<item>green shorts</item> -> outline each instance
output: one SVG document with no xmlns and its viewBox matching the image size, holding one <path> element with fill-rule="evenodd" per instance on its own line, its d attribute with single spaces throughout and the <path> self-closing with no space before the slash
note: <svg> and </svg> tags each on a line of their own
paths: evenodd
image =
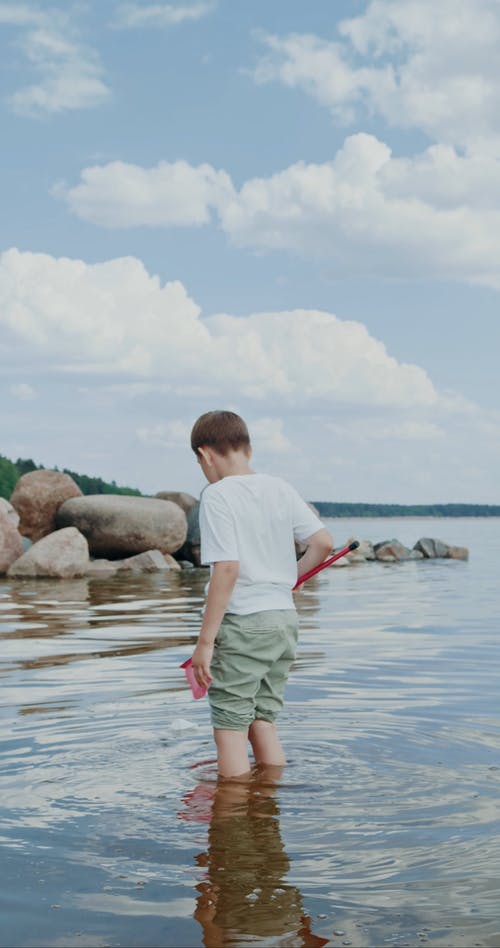
<svg viewBox="0 0 500 948">
<path fill-rule="evenodd" d="M 208 691 L 213 727 L 245 731 L 256 718 L 273 722 L 282 707 L 284 689 L 290 667 L 294 659 L 298 633 L 298 618 L 295 610 L 271 610 L 245 615 L 226 613 L 221 624 L 215 643 L 211 669 L 212 682 Z"/>
</svg>

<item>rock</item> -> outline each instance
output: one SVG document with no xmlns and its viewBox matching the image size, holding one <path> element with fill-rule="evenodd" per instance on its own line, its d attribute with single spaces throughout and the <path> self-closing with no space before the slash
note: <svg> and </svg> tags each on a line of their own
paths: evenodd
<svg viewBox="0 0 500 948">
<path fill-rule="evenodd" d="M 4 498 L 0 497 L 0 514 L 4 513 L 16 529 L 19 525 L 20 519 L 19 515 L 11 503 Z"/>
<path fill-rule="evenodd" d="M 119 571 L 128 570 L 135 572 L 156 572 L 169 569 L 168 565 L 162 552 L 156 549 L 154 550 L 149 550 L 125 559 L 120 562 L 118 567 Z"/>
<path fill-rule="evenodd" d="M 157 499 L 123 495 L 91 495 L 67 500 L 57 512 L 57 523 L 60 527 L 75 526 L 87 538 L 91 554 L 108 556 L 112 558 L 155 550 L 167 553 L 176 552 L 185 542 L 187 531 L 186 515 L 178 505 L 170 501 Z"/>
<path fill-rule="evenodd" d="M 190 510 L 187 519 L 187 534 L 185 542 L 179 550 L 177 557 L 179 561 L 185 560 L 191 562 L 192 566 L 201 566 L 200 545 L 199 509 L 200 505 L 198 501 L 195 506 Z"/>
<path fill-rule="evenodd" d="M 24 551 L 22 537 L 3 506 L 0 509 L 0 575 L 7 573 L 12 564 L 22 556 Z"/>
<path fill-rule="evenodd" d="M 163 554 L 166 563 L 169 569 L 175 571 L 181 571 L 182 568 L 180 564 L 172 555 L 168 554 Z"/>
<path fill-rule="evenodd" d="M 468 548 L 464 547 L 450 545 L 448 548 L 447 557 L 450 558 L 460 560 L 468 560 L 469 556 L 469 552 Z"/>
<path fill-rule="evenodd" d="M 403 561 L 411 558 L 411 551 L 397 540 L 394 538 L 391 540 L 387 540 L 374 544 L 374 550 L 376 559 L 385 562 Z"/>
<path fill-rule="evenodd" d="M 182 570 L 191 570 L 196 569 L 194 565 L 191 561 L 187 560 L 181 560 L 180 559 L 179 564 Z"/>
<path fill-rule="evenodd" d="M 349 562 L 353 563 L 364 562 L 368 560 L 372 561 L 376 559 L 373 545 L 370 541 L 364 540 L 358 540 L 359 545 L 357 549 L 347 555 Z M 356 538 L 351 536 L 346 542 L 346 546 L 353 542 Z"/>
<path fill-rule="evenodd" d="M 447 557 L 449 546 L 440 540 L 431 538 L 421 538 L 414 544 L 414 549 L 421 552 L 425 558 Z"/>
<path fill-rule="evenodd" d="M 91 562 L 88 569 L 87 575 L 91 577 L 101 577 L 99 576 L 108 577 L 118 573 L 119 561 L 111 561 L 107 559 L 98 559 Z"/>
<path fill-rule="evenodd" d="M 68 474 L 47 470 L 36 470 L 23 475 L 18 480 L 10 501 L 20 516 L 20 533 L 28 537 L 34 542 L 56 530 L 56 524 L 55 517 L 59 507 L 70 498 L 82 497 L 82 493 L 78 486 Z"/>
<path fill-rule="evenodd" d="M 412 560 L 420 560 L 424 558 L 424 557 L 423 553 L 419 550 L 413 549 L 410 552 L 409 559 Z"/>
<path fill-rule="evenodd" d="M 69 527 L 57 531 L 39 540 L 11 566 L 7 575 L 12 578 L 35 578 L 39 577 L 72 578 L 85 576 L 89 568 L 89 558 L 88 545 L 84 536 L 75 527 Z"/>
<path fill-rule="evenodd" d="M 187 515 L 189 512 L 198 502 L 196 498 L 190 494 L 185 492 L 167 491 L 160 491 L 155 496 L 157 499 L 168 500 L 177 504 L 181 507 Z"/>
<path fill-rule="evenodd" d="M 331 564 L 331 568 L 340 568 L 352 565 L 350 558 L 350 554 L 346 554 L 346 555 L 342 557 L 335 561 Z M 340 547 L 333 550 L 331 554 L 329 554 L 327 558 L 343 549 L 345 547 Z"/>
</svg>

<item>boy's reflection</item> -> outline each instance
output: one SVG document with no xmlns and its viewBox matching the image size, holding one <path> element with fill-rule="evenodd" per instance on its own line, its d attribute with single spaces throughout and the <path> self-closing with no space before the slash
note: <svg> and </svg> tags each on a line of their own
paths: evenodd
<svg viewBox="0 0 500 948">
<path fill-rule="evenodd" d="M 278 805 L 276 801 L 274 781 L 279 778 L 280 768 L 266 768 L 258 771 L 249 782 L 220 781 L 212 791 L 202 783 L 183 799 L 189 809 L 182 816 L 189 819 L 210 821 L 207 851 L 196 857 L 197 864 L 206 868 L 206 879 L 196 887 L 199 893 L 194 917 L 201 924 L 205 948 L 215 948 L 240 942 L 249 935 L 253 943 L 272 944 L 313 948 L 326 945 L 329 940 L 313 935 L 310 930 L 311 919 L 305 915 L 299 890 L 284 881 L 291 865 L 280 834 Z"/>
</svg>

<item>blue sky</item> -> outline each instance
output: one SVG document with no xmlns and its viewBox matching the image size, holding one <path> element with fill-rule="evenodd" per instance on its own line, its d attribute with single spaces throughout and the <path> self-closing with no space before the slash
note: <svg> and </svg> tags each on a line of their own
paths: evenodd
<svg viewBox="0 0 500 948">
<path fill-rule="evenodd" d="M 383 0 L 305 4 L 294 0 L 135 2 L 28 3 L 0 2 L 2 153 L 0 243 L 1 452 L 108 477 L 150 492 L 167 488 L 199 491 L 202 481 L 187 444 L 191 424 L 203 410 L 229 406 L 245 415 L 253 434 L 256 467 L 286 476 L 310 499 L 416 502 L 499 502 L 500 388 L 498 381 L 500 260 L 500 78 L 497 67 L 500 9 L 496 0 Z"/>
</svg>

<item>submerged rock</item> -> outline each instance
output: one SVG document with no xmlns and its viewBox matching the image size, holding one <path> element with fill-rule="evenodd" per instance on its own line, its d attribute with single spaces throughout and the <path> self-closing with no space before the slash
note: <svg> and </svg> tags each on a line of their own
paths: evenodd
<svg viewBox="0 0 500 948">
<path fill-rule="evenodd" d="M 118 567 L 119 571 L 124 571 L 129 570 L 135 572 L 156 572 L 170 569 L 163 554 L 160 550 L 155 549 L 146 551 L 129 558 L 119 561 Z"/>
<path fill-rule="evenodd" d="M 87 540 L 75 527 L 68 527 L 57 531 L 43 538 L 32 545 L 29 550 L 13 563 L 8 572 L 8 576 L 12 578 L 40 578 L 44 577 L 63 578 L 73 578 L 82 577 L 87 574 L 89 566 L 89 554 Z"/>
<path fill-rule="evenodd" d="M 87 538 L 91 555 L 104 555 L 112 558 L 155 550 L 159 550 L 163 553 L 174 553 L 181 547 L 186 539 L 187 529 L 186 515 L 178 505 L 168 500 L 122 495 L 90 495 L 66 501 L 57 512 L 57 522 L 60 527 L 74 526 Z"/>
<path fill-rule="evenodd" d="M 11 503 L 20 517 L 19 532 L 35 542 L 56 530 L 56 515 L 59 508 L 68 499 L 82 496 L 81 490 L 68 474 L 47 470 L 35 470 L 20 477 L 11 496 Z"/>
</svg>

